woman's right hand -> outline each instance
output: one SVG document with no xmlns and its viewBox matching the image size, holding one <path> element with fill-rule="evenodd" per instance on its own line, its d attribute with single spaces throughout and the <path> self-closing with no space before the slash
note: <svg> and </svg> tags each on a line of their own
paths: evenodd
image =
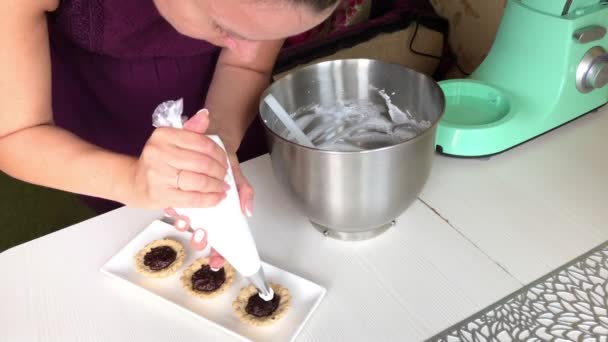
<svg viewBox="0 0 608 342">
<path fill-rule="evenodd" d="M 224 180 L 227 173 L 228 163 L 226 153 L 215 142 L 204 135 L 209 125 L 208 111 L 202 110 L 186 122 L 183 130 L 171 128 L 159 128 L 155 130 L 146 144 L 140 157 L 133 165 L 131 196 L 128 205 L 152 209 L 161 209 L 169 207 L 211 207 L 216 205 L 224 198 L 229 187 Z"/>
</svg>

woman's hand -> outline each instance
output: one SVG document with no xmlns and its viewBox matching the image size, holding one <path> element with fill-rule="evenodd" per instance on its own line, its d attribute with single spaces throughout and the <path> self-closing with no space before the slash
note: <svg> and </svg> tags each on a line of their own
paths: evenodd
<svg viewBox="0 0 608 342">
<path fill-rule="evenodd" d="M 228 164 L 226 154 L 216 143 L 204 135 L 209 123 L 208 112 L 204 109 L 191 118 L 185 125 L 184 130 L 169 128 L 160 128 L 155 130 L 146 144 L 140 157 L 133 166 L 132 199 L 126 204 L 154 209 L 171 207 L 211 207 L 216 205 L 224 198 L 229 187 L 224 180 L 227 172 Z"/>
<path fill-rule="evenodd" d="M 253 197 L 254 193 L 253 189 L 241 172 L 236 153 L 229 156 L 233 173 L 239 194 L 241 209 L 244 215 L 251 217 L 253 209 Z M 178 231 L 187 231 L 190 226 L 190 221 L 188 217 L 178 214 L 172 207 L 165 210 L 165 216 L 175 218 L 174 226 Z M 202 250 L 206 248 L 208 243 L 206 231 L 201 227 L 197 228 L 193 228 L 194 232 L 191 239 L 191 246 L 196 250 Z M 214 248 L 211 248 L 209 260 L 209 264 L 212 269 L 219 269 L 223 267 L 225 260 Z"/>
</svg>

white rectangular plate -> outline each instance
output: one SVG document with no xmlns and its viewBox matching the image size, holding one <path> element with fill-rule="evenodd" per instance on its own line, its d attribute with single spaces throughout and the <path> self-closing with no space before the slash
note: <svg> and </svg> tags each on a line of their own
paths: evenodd
<svg viewBox="0 0 608 342">
<path fill-rule="evenodd" d="M 288 272 L 263 262 L 264 270 L 269 281 L 278 283 L 288 288 L 292 297 L 292 306 L 282 319 L 270 326 L 264 327 L 251 327 L 240 322 L 233 312 L 232 303 L 241 289 L 249 284 L 245 279 L 237 274 L 233 285 L 226 292 L 214 299 L 206 300 L 195 297 L 188 293 L 181 285 L 180 277 L 184 269 L 195 260 L 208 254 L 209 247 L 204 251 L 194 251 L 190 246 L 191 233 L 185 233 L 179 232 L 171 226 L 160 221 L 154 221 L 114 256 L 101 268 L 101 272 L 124 283 L 145 291 L 154 297 L 163 299 L 170 304 L 175 305 L 203 320 L 207 321 L 229 333 L 247 340 L 258 341 L 293 341 L 296 337 L 325 296 L 326 290 L 321 286 Z M 186 258 L 183 266 L 172 276 L 161 279 L 151 279 L 138 274 L 135 270 L 133 258 L 141 248 L 150 242 L 164 238 L 170 238 L 182 243 L 186 251 Z"/>
</svg>

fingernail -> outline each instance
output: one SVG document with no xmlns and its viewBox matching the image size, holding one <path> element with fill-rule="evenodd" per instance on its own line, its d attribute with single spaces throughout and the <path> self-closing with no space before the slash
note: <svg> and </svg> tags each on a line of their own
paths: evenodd
<svg viewBox="0 0 608 342">
<path fill-rule="evenodd" d="M 249 200 L 246 205 L 245 209 L 246 213 L 247 216 L 251 218 L 253 216 L 252 211 L 253 211 L 252 206 L 253 208 L 253 202 L 250 200 Z"/>
<path fill-rule="evenodd" d="M 192 124 L 196 123 L 201 119 L 196 115 L 193 116 L 189 118 L 188 117 L 185 123 Z"/>
<path fill-rule="evenodd" d="M 225 183 L 224 188 L 225 192 L 226 191 L 230 190 L 231 187 L 230 186 L 228 183 Z"/>
<path fill-rule="evenodd" d="M 176 223 L 177 227 L 181 230 L 185 230 L 187 227 L 187 225 L 185 221 L 181 219 L 178 219 Z"/>
<path fill-rule="evenodd" d="M 206 109 L 202 109 L 198 111 L 197 114 L 200 114 L 204 115 L 209 116 L 209 111 Z"/>
<path fill-rule="evenodd" d="M 217 268 L 211 267 L 210 268 L 213 272 L 217 272 L 222 268 Z"/>
<path fill-rule="evenodd" d="M 165 208 L 163 211 L 164 216 L 170 218 L 176 216 L 177 216 L 177 214 L 173 208 Z"/>
<path fill-rule="evenodd" d="M 199 229 L 195 231 L 193 238 L 195 243 L 200 244 L 204 240 L 205 234 L 203 230 Z"/>
</svg>

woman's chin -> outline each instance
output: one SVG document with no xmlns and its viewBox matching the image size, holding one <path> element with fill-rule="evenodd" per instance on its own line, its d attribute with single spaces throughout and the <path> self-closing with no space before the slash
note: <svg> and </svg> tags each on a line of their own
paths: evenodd
<svg viewBox="0 0 608 342">
<path fill-rule="evenodd" d="M 221 47 L 226 47 L 222 39 L 211 36 L 213 35 L 206 34 L 200 30 L 195 28 L 189 27 L 185 25 L 181 25 L 172 25 L 175 30 L 179 33 L 183 35 L 194 39 L 201 40 L 205 41 L 213 45 Z"/>
</svg>

